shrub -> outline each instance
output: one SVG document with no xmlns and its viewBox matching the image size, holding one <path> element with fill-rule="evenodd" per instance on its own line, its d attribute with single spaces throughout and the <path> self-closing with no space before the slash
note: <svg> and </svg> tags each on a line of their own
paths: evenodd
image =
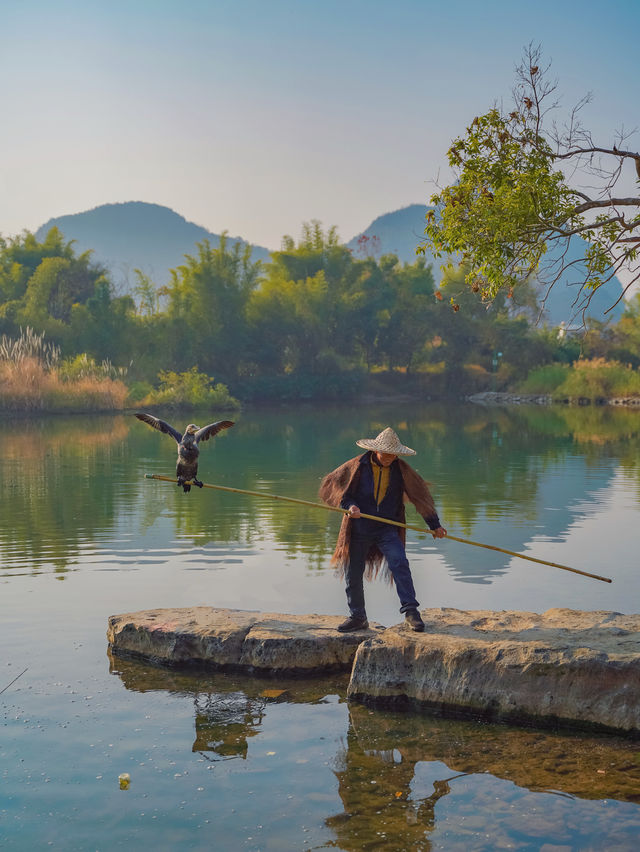
<svg viewBox="0 0 640 852">
<path fill-rule="evenodd" d="M 539 367 L 531 371 L 525 380 L 520 385 L 518 389 L 520 393 L 552 395 L 566 379 L 570 368 L 565 364 L 554 363 Z"/>
<path fill-rule="evenodd" d="M 153 387 L 149 382 L 143 381 L 135 381 L 130 385 L 127 399 L 127 403 L 133 406 L 143 401 L 154 391 Z"/>
<path fill-rule="evenodd" d="M 608 361 L 604 358 L 580 359 L 574 363 L 572 369 L 568 371 L 564 382 L 556 388 L 554 395 L 573 399 L 583 398 L 593 400 L 640 395 L 640 371 L 617 361 Z"/>
<path fill-rule="evenodd" d="M 114 379 L 123 379 L 127 373 L 127 367 L 115 368 L 109 360 L 104 360 L 99 364 L 91 357 L 84 353 L 69 358 L 64 359 L 57 368 L 58 373 L 61 379 L 67 381 L 73 381 L 86 378 L 91 378 L 99 380 L 107 378 Z"/>
<path fill-rule="evenodd" d="M 213 379 L 204 373 L 199 373 L 195 366 L 189 370 L 181 373 L 170 371 L 161 371 L 158 375 L 160 386 L 157 390 L 153 390 L 140 401 L 142 404 L 185 408 L 207 406 L 214 407 L 220 410 L 233 410 L 239 408 L 239 402 L 231 396 L 226 385 L 221 383 L 215 384 Z"/>
</svg>

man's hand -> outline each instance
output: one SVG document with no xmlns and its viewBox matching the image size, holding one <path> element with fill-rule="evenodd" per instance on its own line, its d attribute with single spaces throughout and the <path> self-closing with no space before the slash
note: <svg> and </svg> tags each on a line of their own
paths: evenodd
<svg viewBox="0 0 640 852">
<path fill-rule="evenodd" d="M 351 505 L 347 511 L 347 516 L 350 518 L 360 518 L 361 514 L 359 507 L 355 505 Z"/>
<path fill-rule="evenodd" d="M 435 539 L 436 538 L 443 538 L 447 536 L 447 532 L 446 529 L 440 526 L 436 529 L 431 531 Z"/>
</svg>

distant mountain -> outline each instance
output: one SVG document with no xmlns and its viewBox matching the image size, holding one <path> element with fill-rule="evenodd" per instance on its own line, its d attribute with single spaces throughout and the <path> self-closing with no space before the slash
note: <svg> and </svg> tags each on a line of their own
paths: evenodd
<svg viewBox="0 0 640 852">
<path fill-rule="evenodd" d="M 130 292 L 135 283 L 134 269 L 139 268 L 158 285 L 166 284 L 170 279 L 169 270 L 184 263 L 184 255 L 196 253 L 196 243 L 208 239 L 214 247 L 219 244 L 219 236 L 187 220 L 167 207 L 143 202 L 126 202 L 102 205 L 85 212 L 53 218 L 39 228 L 35 235 L 40 241 L 53 226 L 57 227 L 67 240 L 74 240 L 76 250 L 80 253 L 92 248 L 94 261 L 106 266 L 118 293 Z M 267 260 L 270 252 L 261 246 L 252 246 L 252 260 Z M 230 244 L 245 243 L 240 237 L 229 238 Z"/>
<path fill-rule="evenodd" d="M 117 293 L 131 292 L 135 282 L 134 268 L 139 268 L 158 285 L 166 284 L 170 279 L 169 270 L 183 264 L 185 254 L 195 254 L 197 243 L 207 239 L 214 246 L 218 246 L 220 237 L 191 222 L 167 207 L 143 202 L 126 202 L 102 205 L 81 213 L 53 218 L 39 228 L 36 235 L 41 241 L 52 226 L 57 226 L 67 240 L 74 240 L 76 249 L 81 252 L 91 249 L 95 260 L 108 268 Z M 422 242 L 427 205 L 413 204 L 375 218 L 367 229 L 347 243 L 355 257 L 380 256 L 393 252 L 402 262 L 413 263 L 416 259 L 416 247 Z M 577 294 L 575 283 L 579 278 L 579 265 L 570 277 L 559 280 L 552 290 L 546 304 L 545 319 L 550 325 L 570 324 L 577 312 L 573 303 Z M 624 307 L 622 302 L 605 317 L 604 313 L 611 305 L 622 286 L 615 280 L 603 290 L 595 293 L 587 315 L 600 319 L 618 319 Z M 423 258 L 431 265 L 436 283 L 440 283 L 442 259 L 435 259 L 428 251 Z M 269 249 L 252 245 L 252 259 L 269 261 Z M 576 242 L 565 260 L 570 262 L 580 258 L 580 243 Z M 247 242 L 238 237 L 228 238 L 231 244 Z"/>
<path fill-rule="evenodd" d="M 401 261 L 411 263 L 416 260 L 416 248 L 423 239 L 425 224 L 425 216 L 429 208 L 422 204 L 413 204 L 395 211 L 384 214 L 375 219 L 366 229 L 347 243 L 347 247 L 352 250 L 355 257 L 374 256 L 379 257 L 385 254 L 396 254 Z M 434 262 L 434 274 L 439 282 L 441 273 Z M 433 257 L 425 255 L 427 263 L 433 262 Z"/>
<path fill-rule="evenodd" d="M 355 257 L 380 256 L 391 253 L 396 254 L 402 262 L 413 263 L 416 259 L 416 248 L 422 241 L 428 207 L 422 204 L 413 204 L 378 217 L 366 229 L 347 243 Z M 566 273 L 553 287 L 545 305 L 544 321 L 551 325 L 581 323 L 580 304 L 573 304 L 578 296 L 580 273 L 580 266 L 577 262 L 583 256 L 584 241 L 575 240 L 564 260 L 566 264 L 577 263 L 571 273 Z M 616 278 L 610 284 L 594 293 L 586 315 L 599 320 L 618 320 L 624 309 L 624 302 L 620 303 L 605 316 L 605 311 L 609 309 L 622 290 L 622 286 Z M 440 283 L 442 276 L 441 266 L 445 258 L 434 259 L 427 251 L 423 257 L 431 265 L 436 283 Z M 553 255 L 550 251 L 547 262 L 553 261 Z M 541 289 L 541 299 L 545 294 L 547 289 Z"/>
</svg>

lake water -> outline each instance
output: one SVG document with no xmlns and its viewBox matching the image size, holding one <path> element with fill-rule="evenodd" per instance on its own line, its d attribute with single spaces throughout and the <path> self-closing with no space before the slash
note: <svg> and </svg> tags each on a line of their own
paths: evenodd
<svg viewBox="0 0 640 852">
<path fill-rule="evenodd" d="M 148 473 L 174 475 L 175 443 L 131 417 L 54 417 L 0 422 L 0 822 L 0 848 L 14 850 L 106 850 L 144 843 L 160 850 L 543 850 L 637 850 L 640 833 L 640 743 L 619 738 L 572 735 L 370 710 L 345 701 L 346 677 L 312 680 L 262 679 L 215 674 L 179 673 L 109 657 L 105 637 L 108 615 L 149 608 L 200 605 L 296 613 L 345 614 L 344 591 L 328 564 L 341 518 L 334 512 L 204 489 L 185 494 L 173 485 L 143 478 Z M 418 454 L 411 462 L 431 484 L 441 518 L 450 533 L 610 577 L 611 585 L 502 554 L 409 532 L 408 551 L 421 607 L 545 610 L 552 607 L 639 612 L 637 533 L 640 523 L 640 412 L 590 408 L 496 408 L 435 405 L 243 411 L 233 429 L 202 445 L 200 476 L 205 482 L 316 501 L 320 476 L 359 451 L 354 442 L 391 424 Z M 368 618 L 389 625 L 400 622 L 394 591 L 376 582 L 366 587 Z M 176 427 L 221 417 L 216 412 L 176 418 Z M 121 772 L 132 777 L 128 790 L 118 787 Z M 408 523 L 420 522 L 410 506 Z"/>
</svg>

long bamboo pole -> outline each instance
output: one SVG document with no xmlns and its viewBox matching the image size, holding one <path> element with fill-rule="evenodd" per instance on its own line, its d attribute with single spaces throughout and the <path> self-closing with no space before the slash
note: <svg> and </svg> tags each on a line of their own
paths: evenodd
<svg viewBox="0 0 640 852">
<path fill-rule="evenodd" d="M 612 579 L 570 567 L 562 564 L 540 559 L 496 546 L 454 536 L 447 533 L 446 538 L 462 543 L 507 554 L 518 558 L 568 571 L 605 582 L 611 583 Z M 212 484 L 203 483 L 203 487 L 232 493 L 236 493 L 281 501 L 347 514 L 347 511 L 339 507 L 334 507 L 321 503 L 314 502 L 278 495 Z M 419 532 L 433 534 L 432 530 L 372 515 L 361 513 L 360 517 L 365 518 Z M 146 474 L 144 478 L 176 483 L 178 479 L 155 474 Z"/>
</svg>

